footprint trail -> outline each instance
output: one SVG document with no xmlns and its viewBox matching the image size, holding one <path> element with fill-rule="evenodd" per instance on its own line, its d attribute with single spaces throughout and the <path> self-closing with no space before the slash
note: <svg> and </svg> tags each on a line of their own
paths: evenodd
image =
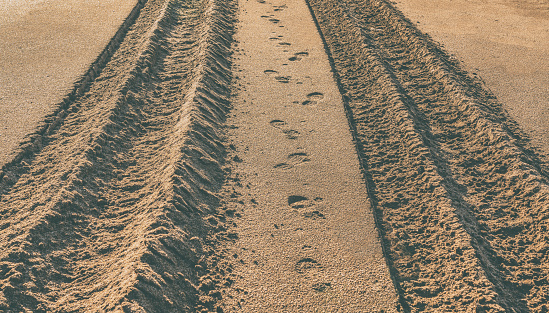
<svg viewBox="0 0 549 313">
<path fill-rule="evenodd" d="M 277 0 L 262 4 L 243 0 L 240 4 L 239 31 L 236 35 L 243 58 L 237 58 L 236 66 L 241 76 L 240 84 L 248 86 L 245 90 L 240 90 L 233 101 L 234 113 L 228 121 L 233 153 L 238 161 L 231 170 L 233 177 L 225 187 L 227 198 L 221 205 L 236 216 L 235 225 L 229 230 L 238 236 L 228 248 L 227 256 L 234 260 L 232 274 L 235 278 L 230 288 L 220 286 L 223 312 L 291 312 L 340 311 L 342 307 L 351 312 L 385 311 L 397 313 L 398 301 L 384 258 L 373 217 L 339 91 L 333 79 L 329 62 L 309 11 L 304 1 L 289 2 Z M 292 53 L 277 47 L 292 48 Z M 259 36 L 254 27 L 263 29 Z"/>
</svg>

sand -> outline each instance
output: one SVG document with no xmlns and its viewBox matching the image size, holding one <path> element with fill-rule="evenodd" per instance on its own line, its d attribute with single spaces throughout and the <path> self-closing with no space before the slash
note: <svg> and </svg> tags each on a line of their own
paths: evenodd
<svg viewBox="0 0 549 313">
<path fill-rule="evenodd" d="M 149 0 L 136 3 L 125 22 L 76 83 L 48 113 L 35 114 L 37 126 L 15 151 L 0 171 L 0 311 L 13 312 L 546 312 L 549 308 L 549 221 L 549 173 L 546 160 L 529 140 L 527 133 L 479 76 L 465 71 L 470 68 L 448 53 L 389 2 L 382 0 L 199 0 Z"/>
<path fill-rule="evenodd" d="M 463 62 L 464 67 L 471 73 L 479 75 L 509 113 L 545 153 L 549 152 L 549 5 L 546 1 L 526 0 L 516 1 L 512 0 L 496 1 L 448 1 L 398 0 L 395 5 L 421 30 L 427 33 Z"/>
<path fill-rule="evenodd" d="M 0 80 L 0 168 L 13 159 L 19 145 L 25 137 L 40 127 L 41 121 L 55 110 L 74 86 L 87 71 L 113 37 L 136 4 L 137 0 L 110 1 L 88 0 L 45 0 L 23 1 L 7 0 L 0 3 Z"/>
<path fill-rule="evenodd" d="M 375 198 L 374 207 L 381 219 L 383 234 L 399 291 L 410 311 L 510 311 L 545 310 L 548 301 L 544 286 L 546 251 L 537 244 L 545 241 L 547 197 L 546 167 L 497 100 L 483 85 L 481 81 L 464 72 L 459 62 L 440 49 L 438 44 L 419 31 L 389 3 L 382 1 L 342 1 L 337 3 L 323 0 L 310 1 L 333 56 L 335 68 L 347 97 L 358 139 L 359 153 L 367 169 L 369 186 Z"/>
<path fill-rule="evenodd" d="M 229 82 L 227 57 L 230 44 L 231 12 L 229 5 L 206 1 L 187 4 L 180 1 L 149 1 L 136 6 L 137 17 L 124 35 L 120 37 L 107 62 L 100 63 L 101 70 L 54 118 L 45 121 L 47 131 L 33 138 L 30 149 L 2 173 L 0 256 L 2 272 L 0 309 L 6 311 L 65 312 L 84 311 L 190 311 L 198 302 L 198 278 L 205 273 L 197 270 L 206 250 L 204 240 L 212 227 L 205 218 L 216 201 L 212 193 L 223 181 L 219 166 L 224 152 L 216 136 L 225 110 Z"/>
<path fill-rule="evenodd" d="M 239 160 L 232 172 L 245 186 L 233 186 L 239 195 L 225 205 L 242 215 L 233 230 L 240 236 L 228 254 L 238 255 L 239 262 L 234 266 L 234 274 L 241 276 L 224 296 L 228 312 L 335 312 L 343 310 L 351 312 L 381 311 L 396 312 L 397 298 L 384 258 L 367 191 L 363 181 L 356 151 L 347 121 L 341 96 L 333 77 L 327 55 L 305 2 L 271 1 L 263 3 L 241 0 L 234 67 L 238 77 L 238 88 L 227 124 L 232 129 L 228 134 Z"/>
</svg>

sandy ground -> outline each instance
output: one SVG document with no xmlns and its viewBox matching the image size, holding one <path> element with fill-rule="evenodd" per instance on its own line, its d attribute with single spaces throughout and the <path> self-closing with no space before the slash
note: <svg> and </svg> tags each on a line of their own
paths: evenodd
<svg viewBox="0 0 549 313">
<path fill-rule="evenodd" d="M 418 0 L 396 0 L 396 5 L 419 29 L 427 33 L 464 63 L 465 68 L 472 73 L 478 74 L 501 102 L 511 115 L 545 152 L 549 154 L 549 2 L 536 0 L 492 0 L 482 1 L 444 0 L 440 1 Z"/>
<path fill-rule="evenodd" d="M 0 171 L 0 310 L 7 312 L 355 312 L 547 312 L 549 308 L 549 169 L 505 109 L 536 107 L 534 96 L 515 106 L 496 98 L 480 78 L 463 70 L 476 67 L 452 57 L 386 0 L 150 0 L 137 2 L 128 18 L 87 70 L 81 54 L 51 45 L 55 68 L 35 67 L 36 55 L 24 56 L 34 62 L 12 65 L 24 70 L 0 78 L 20 77 L 19 92 L 29 83 L 36 96 L 63 100 L 47 110 L 33 108 L 28 94 L 16 94 L 30 105 L 5 107 L 20 114 L 1 114 L 4 125 L 23 125 L 9 140 L 19 142 L 17 136 L 36 129 Z M 531 48 L 540 36 L 510 32 L 520 21 L 537 28 L 546 15 L 535 10 L 517 10 L 517 5 L 482 3 L 483 26 L 495 12 L 510 19 L 495 36 L 463 34 L 464 25 L 446 28 L 461 34 L 456 42 L 475 51 L 472 60 L 492 65 L 480 46 L 489 37 L 489 53 L 529 50 L 525 68 L 536 62 Z M 15 15 L 6 25 L 31 25 L 43 35 L 50 11 L 85 17 L 102 10 L 70 11 L 58 2 L 43 1 Z M 496 79 L 514 71 L 536 83 L 541 72 L 526 71 L 512 59 L 504 59 Z M 59 86 L 37 81 L 50 73 L 65 77 Z M 71 18 L 61 28 L 93 30 Z M 53 32 L 47 40 L 64 42 L 65 37 Z M 80 80 L 64 76 L 65 64 Z M 23 47 L 33 47 L 33 40 L 27 39 Z M 7 51 L 17 55 L 17 44 Z M 32 86 L 45 86 L 41 93 Z"/>
<path fill-rule="evenodd" d="M 344 0 L 336 2 L 325 0 L 310 0 L 311 4 L 332 55 L 336 71 L 352 115 L 351 124 L 356 130 L 359 154 L 367 171 L 368 185 L 373 194 L 375 211 L 381 216 L 383 235 L 399 291 L 410 311 L 515 311 L 522 312 L 547 310 L 547 291 L 537 282 L 545 276 L 546 253 L 538 247 L 546 230 L 547 186 L 547 169 L 497 100 L 478 79 L 467 74 L 457 60 L 451 57 L 388 2 L 376 0 Z"/>
<path fill-rule="evenodd" d="M 244 195 L 228 205 L 243 215 L 234 231 L 239 234 L 239 240 L 232 249 L 242 262 L 235 265 L 234 273 L 242 276 L 226 296 L 228 312 L 355 312 L 396 311 L 397 299 L 383 255 L 370 204 L 341 98 L 319 35 L 305 1 L 268 1 L 264 2 L 240 0 L 239 26 L 235 39 L 238 43 L 234 66 L 238 76 L 239 90 L 233 102 L 232 116 L 226 123 L 234 130 L 228 133 L 242 163 L 237 163 L 233 173 L 247 186 L 235 189 Z"/>
<path fill-rule="evenodd" d="M 233 21 L 231 3 L 212 1 L 198 2 L 151 0 L 136 8 L 138 13 L 125 35 L 116 38 L 117 45 L 111 51 L 107 62 L 99 63 L 100 73 L 53 119 L 45 121 L 48 131 L 34 139 L 34 154 L 30 150 L 3 172 L 2 180 L 0 249 L 1 277 L 0 310 L 11 312 L 32 311 L 38 312 L 101 311 L 149 312 L 192 311 L 200 303 L 199 290 L 205 288 L 198 278 L 205 275 L 204 260 L 208 247 L 207 234 L 215 229 L 208 218 L 216 203 L 215 193 L 223 182 L 223 173 L 220 168 L 224 150 L 217 135 L 226 110 L 230 79 L 228 61 Z"/>
<path fill-rule="evenodd" d="M 12 158 L 15 149 L 25 136 L 33 132 L 41 121 L 56 108 L 90 66 L 117 31 L 136 3 L 136 0 L 111 1 L 87 0 L 83 1 L 71 0 L 40 0 L 28 1 L 10 0 L 0 3 L 0 90 L 0 168 Z"/>
</svg>

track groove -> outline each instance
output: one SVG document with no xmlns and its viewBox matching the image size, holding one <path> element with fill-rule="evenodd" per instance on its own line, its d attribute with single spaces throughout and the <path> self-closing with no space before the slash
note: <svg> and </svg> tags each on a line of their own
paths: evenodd
<svg viewBox="0 0 549 313">
<path fill-rule="evenodd" d="M 216 228 L 203 218 L 209 215 L 217 202 L 215 194 L 223 180 L 221 165 L 225 154 L 217 132 L 228 105 L 229 64 L 233 3 L 216 1 L 150 0 L 100 75 L 74 103 L 72 111 L 48 139 L 47 144 L 27 166 L 29 174 L 23 174 L 1 199 L 0 268 L 2 274 L 0 308 L 9 312 L 28 310 L 39 312 L 110 311 L 184 312 L 193 311 L 200 301 L 198 286 L 203 272 L 197 268 L 209 250 L 208 237 Z"/>
<path fill-rule="evenodd" d="M 461 311 L 465 310 L 535 312 L 547 310 L 547 251 L 540 247 L 546 233 L 547 181 L 543 163 L 490 93 L 464 73 L 459 66 L 428 38 L 417 30 L 396 10 L 384 1 L 338 1 L 311 0 L 310 4 L 324 35 L 352 113 L 351 122 L 356 130 L 361 155 L 368 171 L 370 190 L 379 214 L 394 276 L 408 311 Z"/>
</svg>

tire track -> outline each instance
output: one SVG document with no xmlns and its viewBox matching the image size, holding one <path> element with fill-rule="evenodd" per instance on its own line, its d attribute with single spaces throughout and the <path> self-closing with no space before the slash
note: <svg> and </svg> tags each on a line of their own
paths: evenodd
<svg viewBox="0 0 549 313">
<path fill-rule="evenodd" d="M 134 24 L 148 0 L 139 0 L 121 26 L 106 47 L 100 54 L 80 80 L 75 83 L 73 89 L 63 100 L 55 111 L 45 118 L 43 122 L 36 127 L 36 131 L 26 137 L 15 152 L 12 160 L 1 167 L 0 172 L 0 197 L 9 191 L 18 178 L 27 172 L 27 164 L 31 163 L 34 157 L 47 143 L 49 139 L 48 136 L 54 133 L 63 122 L 64 118 L 74 109 L 74 104 L 76 99 L 81 96 L 89 89 L 90 85 L 101 73 L 103 69 L 117 50 L 129 30 Z"/>
<path fill-rule="evenodd" d="M 14 177 L 13 187 L 7 188 L 0 202 L 0 287 L 0 309 L 12 312 L 27 310 L 39 312 L 108 311 L 114 310 L 158 312 L 193 311 L 199 305 L 205 255 L 211 254 L 210 234 L 223 228 L 211 215 L 218 200 L 215 194 L 223 180 L 221 166 L 224 154 L 218 131 L 228 105 L 229 63 L 233 9 L 234 3 L 214 0 L 193 1 L 177 0 L 149 0 L 112 57 L 86 91 L 77 97 L 55 132 L 49 133 L 45 146 L 25 165 L 25 171 Z"/>
<path fill-rule="evenodd" d="M 371 195 L 376 206 L 389 260 L 404 307 L 411 311 L 481 311 L 542 312 L 548 309 L 547 254 L 546 243 L 548 191 L 545 165 L 490 93 L 468 75 L 432 41 L 416 29 L 395 8 L 383 1 L 339 1 L 309 0 L 333 59 L 343 92 L 346 96 L 362 159 L 365 166 Z"/>
</svg>

